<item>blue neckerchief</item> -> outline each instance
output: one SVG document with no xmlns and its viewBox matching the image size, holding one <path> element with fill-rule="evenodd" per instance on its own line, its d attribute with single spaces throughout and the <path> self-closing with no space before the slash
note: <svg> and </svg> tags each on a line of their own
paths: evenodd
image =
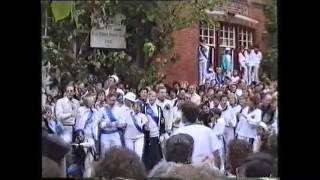
<svg viewBox="0 0 320 180">
<path fill-rule="evenodd" d="M 49 123 L 49 126 L 54 133 L 58 135 L 64 134 L 63 133 L 64 129 L 63 126 L 60 121 L 56 120 L 52 120 L 54 121 L 50 121 L 53 123 Z"/>
<path fill-rule="evenodd" d="M 141 127 L 137 124 L 137 121 L 135 117 L 132 112 L 130 114 L 132 118 L 132 120 L 134 124 L 134 125 L 139 132 L 143 133 L 143 131 Z"/>
<path fill-rule="evenodd" d="M 151 117 L 158 126 L 159 119 L 159 115 L 158 117 L 152 109 L 150 105 L 148 104 L 146 107 L 146 114 L 150 115 Z"/>
<path fill-rule="evenodd" d="M 114 117 L 114 116 L 111 110 L 111 108 L 106 108 L 106 113 L 111 122 L 114 122 L 118 120 Z"/>
<path fill-rule="evenodd" d="M 93 110 L 92 112 L 91 108 L 87 119 L 85 123 L 84 129 L 90 124 L 93 122 L 93 117 L 92 119 L 93 114 Z"/>
</svg>

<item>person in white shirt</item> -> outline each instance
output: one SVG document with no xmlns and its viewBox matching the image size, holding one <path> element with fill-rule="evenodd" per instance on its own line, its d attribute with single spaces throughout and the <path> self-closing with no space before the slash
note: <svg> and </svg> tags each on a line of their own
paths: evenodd
<svg viewBox="0 0 320 180">
<path fill-rule="evenodd" d="M 255 49 L 251 49 L 249 55 L 249 62 L 248 60 L 249 72 L 248 70 L 249 75 L 248 84 L 249 84 L 253 83 L 251 82 L 254 81 L 255 72 L 255 68 L 256 64 L 257 55 L 254 50 Z"/>
<path fill-rule="evenodd" d="M 199 110 L 198 106 L 191 102 L 187 102 L 182 105 L 182 120 L 185 125 L 176 130 L 172 135 L 179 134 L 187 134 L 193 137 L 194 143 L 194 148 L 192 156 L 192 160 L 191 163 L 194 164 L 203 162 L 209 159 L 214 160 L 215 166 L 220 167 L 221 162 L 220 159 L 219 149 L 221 149 L 221 145 L 216 135 L 212 131 L 211 129 L 196 122 L 199 115 Z"/>
<path fill-rule="evenodd" d="M 165 133 L 165 119 L 163 115 L 162 108 L 158 105 L 156 103 L 156 92 L 152 90 L 148 92 L 148 98 L 149 102 L 147 103 L 143 112 L 147 117 L 148 121 L 147 126 L 148 124 L 145 134 L 145 146 L 144 151 L 142 157 L 143 162 L 145 166 L 148 171 L 152 169 L 162 158 L 163 156 L 159 138 L 159 136 Z"/>
<path fill-rule="evenodd" d="M 188 93 L 192 94 L 191 95 L 191 102 L 195 103 L 198 107 L 201 103 L 201 98 L 196 92 L 196 86 L 194 85 L 189 85 L 188 89 Z"/>
<path fill-rule="evenodd" d="M 207 74 L 207 65 L 209 58 L 209 46 L 206 45 L 204 41 L 203 43 L 202 40 L 198 49 L 199 55 L 199 85 L 201 85 L 205 83 L 205 79 Z"/>
<path fill-rule="evenodd" d="M 246 140 L 248 142 L 252 145 L 257 134 L 257 129 L 261 120 L 262 116 L 262 112 L 261 111 L 258 107 L 260 102 L 260 100 L 257 96 L 253 96 L 249 98 L 247 104 L 249 105 L 242 110 L 242 111 L 239 115 L 239 126 L 237 138 L 240 139 Z"/>
<path fill-rule="evenodd" d="M 216 108 L 217 108 L 221 110 L 222 109 L 220 103 L 220 95 L 219 97 L 216 93 L 212 99 L 213 99 L 213 106 L 209 108 L 211 109 Z"/>
<path fill-rule="evenodd" d="M 124 120 L 124 115 L 119 107 L 115 105 L 116 101 L 116 94 L 108 94 L 107 98 L 108 104 L 109 106 L 104 107 L 99 109 L 99 117 L 100 121 L 99 126 L 101 130 L 99 131 L 101 132 L 100 139 L 101 157 L 104 158 L 105 152 L 110 148 L 114 146 L 118 146 L 119 147 L 123 145 L 121 139 L 121 137 L 122 133 L 120 132 L 126 125 L 125 118 Z"/>
<path fill-rule="evenodd" d="M 227 104 L 228 100 L 228 98 L 226 95 L 222 95 L 224 96 L 221 96 L 220 103 L 222 110 L 222 115 L 221 115 L 225 121 L 226 125 L 225 130 L 223 136 L 225 141 L 226 147 L 226 151 L 228 154 L 228 146 L 230 141 L 234 139 L 234 131 L 237 121 L 236 122 L 236 117 L 232 110 L 232 107 Z"/>
<path fill-rule="evenodd" d="M 129 101 L 129 110 L 124 114 L 126 114 L 126 118 L 125 118 L 127 126 L 126 127 L 124 137 L 125 137 L 126 147 L 135 152 L 136 152 L 140 159 L 142 158 L 143 149 L 144 145 L 144 129 L 146 125 L 147 127 L 148 120 L 146 116 L 142 113 L 141 112 L 141 106 L 137 99 L 136 100 L 136 96 L 134 93 L 128 92 L 124 97 L 126 101 Z"/>
<path fill-rule="evenodd" d="M 217 137 L 221 146 L 221 147 L 219 150 L 219 152 L 221 160 L 220 170 L 222 171 L 226 170 L 225 169 L 226 151 L 226 149 L 225 151 L 226 145 L 224 139 L 224 135 L 226 124 L 226 123 L 224 119 L 221 115 L 222 115 L 222 111 L 219 109 L 216 108 L 212 110 L 213 115 L 212 130 L 213 132 Z"/>
<path fill-rule="evenodd" d="M 160 141 L 163 142 L 163 140 L 168 138 L 172 130 L 173 116 L 173 106 L 171 101 L 167 99 L 166 100 L 167 91 L 166 87 L 162 86 L 159 86 L 157 92 L 158 93 L 157 96 L 156 104 L 161 107 L 163 114 L 165 122 L 165 129 L 166 133 L 165 135 L 160 137 Z"/>
<path fill-rule="evenodd" d="M 93 140 L 98 141 L 98 122 L 96 121 L 97 119 L 95 118 L 97 111 L 94 107 L 94 104 L 95 100 L 93 96 L 89 95 L 85 97 L 84 96 L 83 103 L 84 101 L 84 106 L 79 107 L 78 112 L 78 114 L 76 118 L 75 128 L 73 129 L 77 130 L 80 129 L 84 131 L 85 135 L 85 137 Z"/>
<path fill-rule="evenodd" d="M 240 50 L 238 54 L 238 58 L 240 66 L 241 77 L 244 79 L 248 76 L 247 73 L 247 60 L 245 56 L 245 50 L 242 48 L 240 48 Z"/>
<path fill-rule="evenodd" d="M 238 82 L 240 79 L 240 77 L 238 73 L 238 70 L 235 69 L 233 72 L 232 76 L 231 77 L 231 83 L 238 83 Z"/>
<path fill-rule="evenodd" d="M 74 87 L 71 83 L 66 86 L 65 93 L 65 97 L 58 100 L 56 104 L 55 110 L 55 114 L 58 121 L 59 121 L 63 124 L 64 128 L 64 132 L 62 136 L 65 142 L 70 143 L 72 142 L 73 127 L 75 124 L 75 120 L 79 106 L 79 101 L 73 98 L 74 94 Z"/>
<path fill-rule="evenodd" d="M 254 74 L 254 81 L 259 82 L 259 72 L 260 66 L 262 59 L 262 55 L 261 51 L 257 48 L 255 48 L 254 50 L 255 56 L 256 54 L 255 59 Z"/>
<path fill-rule="evenodd" d="M 250 84 L 251 83 L 250 79 L 251 75 L 251 66 L 249 66 L 250 56 L 249 54 L 251 53 L 249 52 L 248 48 L 245 48 L 244 52 L 245 62 L 246 69 L 247 75 L 244 77 L 243 78 L 247 84 Z"/>
<path fill-rule="evenodd" d="M 211 67 L 207 70 L 209 71 L 206 76 L 205 81 L 209 81 L 210 84 L 215 83 L 215 73 L 212 67 Z"/>
</svg>

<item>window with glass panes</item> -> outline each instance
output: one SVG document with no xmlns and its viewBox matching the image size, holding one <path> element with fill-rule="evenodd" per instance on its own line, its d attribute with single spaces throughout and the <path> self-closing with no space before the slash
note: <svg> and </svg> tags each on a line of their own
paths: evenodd
<svg viewBox="0 0 320 180">
<path fill-rule="evenodd" d="M 231 25 L 229 25 L 223 24 L 220 29 L 220 37 L 222 41 L 220 45 L 222 47 L 228 47 L 235 48 L 235 27 Z"/>
<path fill-rule="evenodd" d="M 201 38 L 207 42 L 207 45 L 211 46 L 215 46 L 215 26 L 211 27 L 205 24 L 201 24 L 200 29 L 200 38 Z"/>
<path fill-rule="evenodd" d="M 243 28 L 239 28 L 238 35 L 238 45 L 241 47 L 248 48 L 253 45 L 253 32 Z"/>
</svg>

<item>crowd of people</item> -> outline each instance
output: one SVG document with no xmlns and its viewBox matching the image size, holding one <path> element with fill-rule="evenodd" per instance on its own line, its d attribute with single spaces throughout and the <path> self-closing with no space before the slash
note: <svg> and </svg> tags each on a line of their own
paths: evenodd
<svg viewBox="0 0 320 180">
<path fill-rule="evenodd" d="M 236 71 L 236 73 L 240 75 L 244 80 L 250 84 L 255 81 L 255 82 L 259 82 L 259 72 L 261 63 L 263 58 L 262 53 L 258 47 L 254 47 L 248 48 L 240 47 L 237 52 L 237 57 L 240 67 L 240 72 Z M 208 66 L 212 60 L 210 56 L 210 47 L 205 43 L 206 41 L 201 39 L 199 49 L 199 58 L 198 56 L 199 64 L 199 84 L 202 85 L 204 84 L 206 80 L 214 81 L 215 77 L 213 72 L 213 68 Z M 234 62 L 234 57 L 232 57 L 231 49 L 228 46 L 224 51 L 219 62 L 219 73 L 224 75 L 224 77 L 231 78 L 235 69 Z"/>
<path fill-rule="evenodd" d="M 278 123 L 277 92 L 277 83 L 266 84 L 254 82 L 249 83 L 235 73 L 230 77 L 224 75 L 218 66 L 213 79 L 207 79 L 203 85 L 190 84 L 186 81 L 175 82 L 171 85 L 162 83 L 137 89 L 128 87 L 121 83 L 117 75 L 109 76 L 105 82 L 95 82 L 91 80 L 65 83 L 65 85 L 53 84 L 57 80 L 51 79 L 43 88 L 42 104 L 43 110 L 42 121 L 43 133 L 47 139 L 43 140 L 43 155 L 50 158 L 43 158 L 43 175 L 52 177 L 55 171 L 44 170 L 50 168 L 54 168 L 52 161 L 58 162 L 56 168 L 61 168 L 63 172 L 54 176 L 75 177 L 99 177 L 112 178 L 119 177 L 139 179 L 149 177 L 174 177 L 184 179 L 192 177 L 196 179 L 209 179 L 225 177 L 277 177 L 277 145 Z M 54 141 L 58 141 L 63 148 L 60 152 L 54 146 Z"/>
</svg>

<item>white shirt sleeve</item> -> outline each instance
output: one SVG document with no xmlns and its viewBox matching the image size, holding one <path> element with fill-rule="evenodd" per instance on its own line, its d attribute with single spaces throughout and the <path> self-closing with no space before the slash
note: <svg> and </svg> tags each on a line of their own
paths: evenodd
<svg viewBox="0 0 320 180">
<path fill-rule="evenodd" d="M 247 118 L 248 123 L 253 126 L 259 126 L 260 120 L 261 122 L 262 114 L 262 113 L 260 109 L 256 109 L 253 115 L 248 115 Z"/>
<path fill-rule="evenodd" d="M 223 118 L 219 118 L 217 121 L 217 122 L 213 128 L 213 130 L 212 130 L 215 135 L 218 136 L 222 136 L 224 132 L 226 123 L 225 124 L 225 120 Z"/>
<path fill-rule="evenodd" d="M 217 136 L 211 131 L 209 131 L 209 143 L 210 149 L 212 153 L 216 151 L 217 150 L 221 149 L 222 148 L 221 144 L 220 144 Z"/>
</svg>

